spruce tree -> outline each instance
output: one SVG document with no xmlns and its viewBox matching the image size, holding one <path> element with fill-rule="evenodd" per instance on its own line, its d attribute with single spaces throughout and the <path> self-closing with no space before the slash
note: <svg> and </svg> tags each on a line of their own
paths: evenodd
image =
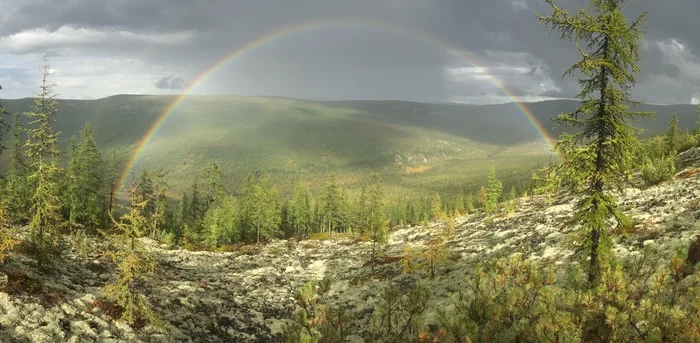
<svg viewBox="0 0 700 343">
<path fill-rule="evenodd" d="M 103 186 L 102 170 L 103 166 L 101 155 L 96 146 L 93 137 L 93 132 L 89 123 L 87 121 L 81 133 L 81 140 L 78 151 L 80 158 L 78 179 L 81 196 L 83 200 L 82 209 L 79 219 L 81 223 L 89 229 L 94 229 L 100 222 L 100 210 L 99 205 L 100 191 Z"/>
<path fill-rule="evenodd" d="M 46 57 L 41 69 L 42 79 L 40 90 L 36 95 L 30 110 L 24 113 L 30 120 L 27 130 L 28 136 L 25 146 L 31 172 L 28 177 L 33 190 L 30 200 L 32 216 L 29 223 L 31 240 L 35 246 L 37 261 L 41 265 L 48 261 L 50 255 L 58 252 L 58 243 L 60 238 L 61 212 L 60 214 L 61 203 L 59 183 L 62 171 L 59 165 L 60 152 L 57 146 L 58 134 L 52 127 L 58 112 L 56 96 L 53 90 L 56 84 L 49 83 L 51 68 Z"/>
<path fill-rule="evenodd" d="M 580 224 L 583 237 L 577 242 L 584 242 L 583 250 L 588 252 L 588 279 L 591 284 L 598 283 L 602 256 L 606 256 L 611 244 L 609 218 L 614 217 L 619 223 L 625 220 L 609 188 L 621 185 L 621 180 L 627 177 L 637 143 L 634 128 L 627 123 L 636 118 L 654 115 L 646 112 L 629 112 L 629 106 L 637 103 L 629 99 L 628 92 L 635 82 L 635 74 L 641 70 L 636 63 L 640 60 L 639 47 L 643 32 L 640 25 L 645 13 L 629 24 L 621 9 L 626 0 L 592 0 L 589 7 L 571 14 L 556 5 L 550 0 L 546 0 L 554 12 L 546 17 L 538 15 L 540 21 L 546 23 L 550 31 L 556 31 L 561 38 L 575 39 L 586 43 L 584 47 L 576 45 L 583 58 L 565 71 L 565 75 L 581 75 L 579 81 L 582 89 L 577 98 L 582 100 L 581 104 L 574 112 L 561 114 L 556 121 L 560 124 L 581 130 L 573 135 L 563 135 L 556 145 L 556 150 L 564 155 L 563 171 L 576 175 L 587 182 L 583 198 L 575 207 L 574 221 Z"/>
<path fill-rule="evenodd" d="M 678 152 L 680 147 L 680 136 L 681 136 L 678 124 L 678 115 L 674 112 L 671 116 L 667 132 L 664 138 L 666 145 L 666 150 L 671 156 L 675 156 Z"/>
<path fill-rule="evenodd" d="M 310 191 L 305 187 L 299 184 L 295 187 L 294 196 L 291 203 L 290 216 L 291 225 L 295 233 L 298 238 L 307 235 L 311 232 L 314 222 L 312 210 L 312 201 Z"/>
</svg>

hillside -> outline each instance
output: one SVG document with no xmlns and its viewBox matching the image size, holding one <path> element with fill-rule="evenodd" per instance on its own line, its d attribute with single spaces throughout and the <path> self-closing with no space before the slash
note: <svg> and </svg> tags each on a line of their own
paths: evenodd
<svg viewBox="0 0 700 343">
<path fill-rule="evenodd" d="M 321 184 L 330 172 L 338 174 L 341 183 L 352 189 L 373 172 L 381 172 L 389 193 L 406 195 L 416 193 L 455 192 L 455 185 L 474 191 L 485 178 L 488 166 L 495 166 L 506 185 L 515 183 L 532 168 L 546 164 L 550 158 L 549 150 L 538 133 L 514 104 L 479 106 L 474 105 L 434 104 L 388 101 L 331 101 L 319 102 L 270 97 L 192 96 L 186 99 L 163 124 L 142 151 L 134 169 L 146 168 L 164 171 L 173 196 L 179 196 L 206 164 L 217 161 L 224 172 L 224 179 L 233 189 L 248 173 L 266 169 L 283 193 L 288 192 L 295 183 L 301 181 L 314 188 Z M 159 116 L 176 97 L 172 96 L 150 96 L 120 95 L 97 100 L 61 100 L 56 128 L 61 132 L 61 146 L 65 152 L 71 135 L 77 135 L 85 122 L 89 121 L 94 129 L 96 142 L 106 157 L 113 155 L 123 163 L 133 154 L 139 142 Z M 679 113 L 681 126 L 693 126 L 695 107 L 688 105 L 643 107 L 663 113 L 657 119 L 637 123 L 651 134 L 664 132 L 671 110 Z M 526 104 L 544 126 L 560 112 L 574 108 L 574 101 L 548 101 Z M 2 100 L 11 113 L 24 111 L 30 103 L 30 99 Z"/>
<path fill-rule="evenodd" d="M 71 253 L 53 274 L 38 272 L 29 258 L 17 254 L 7 265 L 10 283 L 20 280 L 39 280 L 45 288 L 34 288 L 43 295 L 40 304 L 28 296 L 11 298 L 6 292 L 0 292 L 0 340 L 16 342 L 167 342 L 177 341 L 210 342 L 283 342 L 278 334 L 282 325 L 295 309 L 294 293 L 305 281 L 327 277 L 335 279 L 328 300 L 334 304 L 347 306 L 350 316 L 359 322 L 352 332 L 358 333 L 368 329 L 367 322 L 380 298 L 379 290 L 390 283 L 403 289 L 410 288 L 420 279 L 433 291 L 432 309 L 449 302 L 447 295 L 466 288 L 465 283 L 474 276 L 474 265 L 493 257 L 504 257 L 519 253 L 526 259 L 565 266 L 571 253 L 564 238 L 573 228 L 565 224 L 570 218 L 575 199 L 564 196 L 551 206 L 539 197 L 518 199 L 518 207 L 514 213 L 487 221 L 480 213 L 458 218 L 456 233 L 447 242 L 450 258 L 448 264 L 438 267 L 434 280 L 429 280 L 426 270 L 403 275 L 399 261 L 407 246 L 422 250 L 442 230 L 443 222 L 431 223 L 427 226 L 395 228 L 383 252 L 385 261 L 374 270 L 366 263 L 372 247 L 371 243 L 347 239 L 301 242 L 277 240 L 265 246 L 257 246 L 226 253 L 196 252 L 174 249 L 143 239 L 159 262 L 158 273 L 144 288 L 165 323 L 165 332 L 157 332 L 151 328 L 135 329 L 111 319 L 94 304 L 102 293 L 101 288 L 113 273 L 102 256 L 94 255 L 83 258 Z M 697 219 L 700 214 L 700 168 L 696 165 L 680 173 L 671 181 L 645 189 L 629 188 L 620 194 L 620 204 L 636 221 L 635 229 L 615 236 L 615 253 L 622 257 L 638 256 L 645 247 L 655 247 L 664 254 L 672 254 L 678 246 L 684 247 L 700 233 Z"/>
</svg>

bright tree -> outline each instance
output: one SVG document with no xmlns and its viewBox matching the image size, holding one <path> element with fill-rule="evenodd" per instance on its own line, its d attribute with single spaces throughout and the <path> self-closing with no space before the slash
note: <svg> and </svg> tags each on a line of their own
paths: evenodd
<svg viewBox="0 0 700 343">
<path fill-rule="evenodd" d="M 30 231 L 30 237 L 36 248 L 37 259 L 40 265 L 44 264 L 52 253 L 58 252 L 59 229 L 62 221 L 60 210 L 61 204 L 59 184 L 59 179 L 62 171 L 59 165 L 60 152 L 57 146 L 57 142 L 59 135 L 52 127 L 58 112 L 56 95 L 53 89 L 56 85 L 48 82 L 52 71 L 51 67 L 48 63 L 48 58 L 45 58 L 41 69 L 42 79 L 40 90 L 36 95 L 30 111 L 23 114 L 30 120 L 27 130 L 28 138 L 25 144 L 30 170 L 28 179 L 31 183 L 33 191 L 30 199 L 32 216 L 29 223 Z"/>
<path fill-rule="evenodd" d="M 576 134 L 562 136 L 555 148 L 564 155 L 563 170 L 587 181 L 583 199 L 576 206 L 574 220 L 580 224 L 584 251 L 588 251 L 588 278 L 590 283 L 598 283 L 601 261 L 600 257 L 606 255 L 611 244 L 609 233 L 611 226 L 608 219 L 612 217 L 621 222 L 625 219 L 609 189 L 620 184 L 620 180 L 626 177 L 637 145 L 634 128 L 627 123 L 633 119 L 653 115 L 645 112 L 629 112 L 629 106 L 636 103 L 628 98 L 629 89 L 635 84 L 635 74 L 641 70 L 637 65 L 639 59 L 639 45 L 643 32 L 640 26 L 644 14 L 629 24 L 622 11 L 625 0 L 592 0 L 589 7 L 572 14 L 557 6 L 550 0 L 544 0 L 551 5 L 553 13 L 546 17 L 538 15 L 540 21 L 546 23 L 550 31 L 556 31 L 560 37 L 585 42 L 585 46 L 577 46 L 582 58 L 566 71 L 565 75 L 580 75 L 579 83 L 582 89 L 577 98 L 583 102 L 574 112 L 561 114 L 556 121 L 560 124 L 580 129 Z"/>
<path fill-rule="evenodd" d="M 485 210 L 487 214 L 491 214 L 495 212 L 498 208 L 498 204 L 503 192 L 503 186 L 501 182 L 497 178 L 496 173 L 494 168 L 492 167 L 489 172 L 487 181 Z"/>
<path fill-rule="evenodd" d="M 374 173 L 368 188 L 368 222 L 373 243 L 372 252 L 372 261 L 376 260 L 377 250 L 377 245 L 386 243 L 388 238 L 387 225 L 386 219 L 384 217 L 384 195 L 378 173 Z M 374 263 L 372 263 L 372 267 L 374 268 Z"/>
</svg>

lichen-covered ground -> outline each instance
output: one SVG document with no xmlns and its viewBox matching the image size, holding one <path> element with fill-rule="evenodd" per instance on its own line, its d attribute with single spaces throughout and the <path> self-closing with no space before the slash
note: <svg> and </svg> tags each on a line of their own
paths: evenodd
<svg viewBox="0 0 700 343">
<path fill-rule="evenodd" d="M 195 252 L 167 249 L 150 240 L 145 241 L 159 261 L 157 276 L 147 284 L 149 298 L 166 326 L 161 332 L 150 327 L 136 329 L 112 320 L 92 303 L 102 295 L 102 287 L 112 276 L 105 262 L 94 258 L 83 260 L 70 254 L 48 272 L 38 273 L 32 260 L 21 255 L 14 256 L 2 270 L 18 270 L 41 283 L 41 298 L 0 293 L 0 342 L 281 342 L 279 335 L 282 323 L 295 309 L 293 296 L 296 289 L 310 279 L 330 277 L 335 280 L 330 301 L 348 305 L 352 315 L 361 321 L 370 317 L 380 289 L 390 283 L 407 287 L 426 275 L 402 274 L 397 258 L 408 243 L 419 249 L 441 229 L 442 223 L 433 223 L 428 227 L 407 227 L 394 230 L 383 252 L 387 263 L 377 266 L 374 273 L 365 265 L 371 251 L 371 243 L 347 239 L 328 241 L 275 241 L 268 245 L 229 253 Z M 479 214 L 458 218 L 456 234 L 446 243 L 451 253 L 451 262 L 437 271 L 435 279 L 426 282 L 435 295 L 460 289 L 476 262 L 520 252 L 529 258 L 561 264 L 572 253 L 564 247 L 566 233 L 576 228 L 566 224 L 570 218 L 574 199 L 560 199 L 556 205 L 547 206 L 541 198 L 519 200 L 519 206 L 514 213 L 487 221 Z M 700 231 L 700 169 L 689 168 L 678 174 L 674 180 L 644 190 L 629 188 L 620 197 L 622 208 L 636 220 L 628 235 L 617 237 L 615 250 L 621 255 L 634 253 L 650 243 L 669 250 L 680 244 L 687 245 Z"/>
</svg>

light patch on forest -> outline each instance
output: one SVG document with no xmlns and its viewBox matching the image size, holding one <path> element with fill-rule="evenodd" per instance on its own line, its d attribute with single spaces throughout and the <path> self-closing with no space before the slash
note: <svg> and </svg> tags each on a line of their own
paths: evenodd
<svg viewBox="0 0 700 343">
<path fill-rule="evenodd" d="M 421 165 L 419 166 L 409 166 L 405 167 L 404 172 L 407 174 L 413 174 L 422 173 L 431 169 L 432 169 L 432 166 L 428 165 Z"/>
</svg>

